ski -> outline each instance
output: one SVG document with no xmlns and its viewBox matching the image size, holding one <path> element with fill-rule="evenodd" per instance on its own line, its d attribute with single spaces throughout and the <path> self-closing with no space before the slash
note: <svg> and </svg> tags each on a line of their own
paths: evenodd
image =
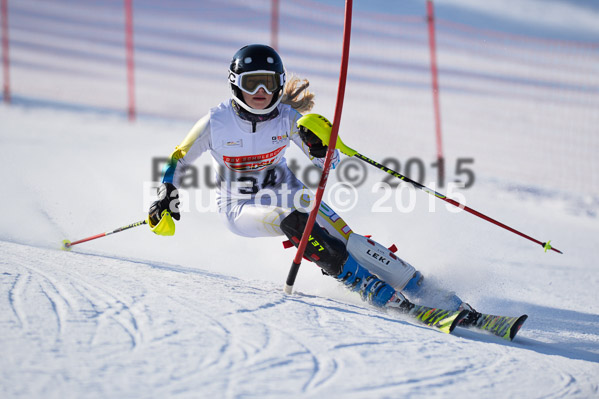
<svg viewBox="0 0 599 399">
<path fill-rule="evenodd" d="M 472 311 L 467 314 L 465 318 L 463 318 L 459 324 L 459 327 L 472 328 L 488 332 L 494 335 L 510 341 L 512 341 L 528 317 L 526 314 L 518 317 L 513 317 L 485 314 Z"/>
<path fill-rule="evenodd" d="M 421 323 L 445 333 L 451 333 L 458 324 L 470 313 L 466 310 L 458 311 L 453 311 L 408 303 L 397 310 L 413 318 L 420 323 Z"/>
</svg>

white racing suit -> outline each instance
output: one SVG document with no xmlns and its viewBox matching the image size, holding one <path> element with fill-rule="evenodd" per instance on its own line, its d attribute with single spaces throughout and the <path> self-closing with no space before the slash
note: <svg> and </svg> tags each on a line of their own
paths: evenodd
<svg viewBox="0 0 599 399">
<path fill-rule="evenodd" d="M 238 235 L 249 237 L 282 236 L 281 222 L 296 209 L 307 209 L 313 195 L 294 175 L 287 166 L 284 155 L 292 140 L 317 166 L 323 168 L 324 160 L 309 156 L 309 149 L 301 140 L 296 123 L 302 115 L 288 105 L 279 104 L 277 108 L 279 115 L 268 120 L 257 122 L 246 121 L 237 114 L 230 99 L 211 109 L 209 114 L 198 121 L 181 144 L 177 146 L 165 168 L 163 180 L 178 187 L 185 166 L 194 162 L 203 152 L 210 151 L 216 171 L 219 210 L 230 230 Z M 357 234 L 326 204 L 321 204 L 316 221 L 326 232 L 344 243 L 349 254 L 361 265 L 398 291 L 403 289 L 409 284 L 417 288 L 422 276 L 409 264 L 401 260 L 385 247 L 363 236 Z M 336 151 L 332 164 L 333 168 L 339 163 L 339 155 Z"/>
</svg>

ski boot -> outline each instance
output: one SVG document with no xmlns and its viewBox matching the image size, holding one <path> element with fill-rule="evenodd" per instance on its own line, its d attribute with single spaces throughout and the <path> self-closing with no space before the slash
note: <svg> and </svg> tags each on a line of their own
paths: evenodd
<svg viewBox="0 0 599 399">
<path fill-rule="evenodd" d="M 408 310 L 412 305 L 402 294 L 370 272 L 365 268 L 356 262 L 357 261 L 349 254 L 347 259 L 340 274 L 335 277 L 351 290 L 359 293 L 363 299 L 378 307 L 396 309 L 404 312 Z"/>
</svg>

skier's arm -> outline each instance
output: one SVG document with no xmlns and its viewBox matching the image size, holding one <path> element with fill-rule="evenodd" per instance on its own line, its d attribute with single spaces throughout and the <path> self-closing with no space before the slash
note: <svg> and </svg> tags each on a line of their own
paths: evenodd
<svg viewBox="0 0 599 399">
<path fill-rule="evenodd" d="M 178 188 L 185 166 L 192 164 L 201 154 L 209 149 L 211 144 L 210 141 L 209 115 L 206 115 L 195 124 L 181 143 L 176 147 L 174 152 L 170 155 L 168 163 L 164 167 L 164 174 L 162 179 L 162 183 L 170 183 Z"/>
<path fill-rule="evenodd" d="M 149 225 L 153 232 L 160 235 L 173 235 L 175 231 L 174 221 L 171 219 L 180 220 L 179 203 L 179 197 L 177 188 L 186 165 L 190 164 L 195 160 L 204 152 L 210 148 L 209 114 L 199 120 L 193 127 L 180 145 L 176 147 L 164 169 L 164 173 L 161 184 L 158 190 L 158 199 L 150 207 L 148 214 Z"/>
<path fill-rule="evenodd" d="M 302 138 L 299 130 L 297 126 L 297 121 L 302 115 L 298 112 L 292 113 L 291 128 L 291 138 L 295 143 L 304 153 L 311 160 L 313 164 L 322 169 L 324 165 L 325 161 L 326 150 L 326 146 L 324 146 L 324 152 L 320 151 L 320 152 L 315 154 L 323 157 L 314 156 L 314 149 L 311 155 L 311 150 L 310 143 L 305 142 Z M 336 148 L 331 165 L 331 169 L 334 169 L 340 161 L 339 153 Z M 322 142 L 316 144 L 322 145 Z M 320 140 L 314 135 L 319 142 Z"/>
</svg>

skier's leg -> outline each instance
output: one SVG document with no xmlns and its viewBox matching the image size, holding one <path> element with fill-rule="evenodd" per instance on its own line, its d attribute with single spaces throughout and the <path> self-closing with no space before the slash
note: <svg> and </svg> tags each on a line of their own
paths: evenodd
<svg viewBox="0 0 599 399">
<path fill-rule="evenodd" d="M 272 206 L 268 203 L 258 203 L 254 200 L 244 200 L 230 203 L 221 213 L 229 230 L 238 235 L 246 237 L 265 237 L 280 236 L 284 234 L 281 228 L 281 222 L 291 213 L 295 210 L 294 208 L 277 206 Z M 321 204 L 316 220 L 319 225 L 326 226 L 326 231 L 334 237 L 340 240 L 345 244 L 352 231 L 342 219 L 324 203 Z"/>
<path fill-rule="evenodd" d="M 388 249 L 382 245 L 369 238 L 354 233 L 350 235 L 347 246 L 349 252 L 357 261 L 371 272 L 375 274 L 399 291 L 403 290 L 411 279 L 415 276 L 416 270 L 413 266 L 398 257 Z"/>
<path fill-rule="evenodd" d="M 250 199 L 234 200 L 221 200 L 220 211 L 228 228 L 235 234 L 247 237 L 259 237 L 284 235 L 280 226 L 283 219 L 296 209 L 310 209 L 310 203 L 315 195 L 297 179 L 286 166 L 279 169 L 283 175 L 283 184 L 274 188 L 270 191 L 270 195 L 255 197 Z M 346 243 L 352 231 L 342 218 L 337 215 L 326 203 L 322 202 L 315 221 L 334 237 Z"/>
<path fill-rule="evenodd" d="M 369 238 L 353 233 L 349 237 L 347 248 L 351 255 L 362 265 L 409 298 L 413 302 L 421 303 L 431 306 L 436 306 L 451 310 L 468 307 L 470 306 L 465 303 L 454 293 L 437 286 L 434 282 L 427 279 L 411 265 L 398 257 L 388 249 Z"/>
<path fill-rule="evenodd" d="M 314 224 L 305 252 L 305 256 L 314 262 L 323 269 L 326 274 L 333 276 L 337 276 L 341 273 L 343 265 L 347 259 L 348 255 L 347 251 L 343 242 L 333 237 L 317 225 L 319 224 Z M 284 219 L 281 224 L 281 229 L 295 247 L 299 246 L 309 215 L 307 213 L 295 210 Z"/>
<path fill-rule="evenodd" d="M 402 294 L 370 272 L 352 257 L 341 240 L 334 237 L 315 223 L 310 234 L 310 240 L 306 248 L 305 256 L 314 261 L 327 274 L 336 278 L 353 291 L 359 292 L 362 298 L 379 307 L 388 306 L 400 307 L 405 300 Z M 308 214 L 296 210 L 287 216 L 281 223 L 281 229 L 294 245 L 298 247 L 308 219 Z"/>
<path fill-rule="evenodd" d="M 349 237 L 353 232 L 347 223 L 330 207 L 322 201 L 317 215 L 316 222 L 332 236 L 339 239 L 345 244 L 347 244 Z"/>
<path fill-rule="evenodd" d="M 392 293 L 406 288 L 415 271 L 412 266 L 398 258 L 380 244 L 354 233 L 344 220 L 340 217 L 326 203 L 321 203 L 313 232 L 318 230 L 323 232 L 321 241 L 336 240 L 344 246 L 342 250 L 338 245 L 331 249 L 333 260 L 314 262 L 329 274 L 339 279 L 353 290 L 361 292 L 364 299 L 369 299 L 381 307 L 387 297 L 385 293 Z M 236 234 L 248 237 L 278 236 L 284 234 L 297 246 L 309 214 L 298 211 L 291 207 L 273 206 L 267 196 L 268 201 L 257 203 L 253 200 L 230 202 L 226 208 L 221 210 L 230 230 Z M 300 192 L 303 206 L 308 206 L 311 192 L 289 172 L 287 197 L 284 202 L 282 197 L 278 194 L 276 204 L 292 204 Z M 290 226 L 292 219 L 297 226 L 295 233 L 297 242 L 290 238 L 290 230 L 286 231 L 282 229 L 285 219 Z M 403 296 L 398 293 L 395 299 L 387 303 L 401 303 Z M 347 252 L 347 259 L 343 260 L 343 251 Z M 311 248 L 310 244 L 305 254 L 309 255 Z M 293 212 L 297 212 L 296 216 L 289 218 Z M 410 294 L 418 297 L 413 289 Z M 317 257 L 323 254 L 313 253 Z M 304 215 L 298 218 L 297 214 Z"/>
<path fill-rule="evenodd" d="M 229 230 L 238 235 L 246 237 L 269 237 L 280 236 L 283 234 L 280 228 L 280 222 L 293 210 L 288 208 L 275 207 L 265 206 L 251 201 L 239 201 L 229 207 L 226 212 L 221 213 Z"/>
</svg>

